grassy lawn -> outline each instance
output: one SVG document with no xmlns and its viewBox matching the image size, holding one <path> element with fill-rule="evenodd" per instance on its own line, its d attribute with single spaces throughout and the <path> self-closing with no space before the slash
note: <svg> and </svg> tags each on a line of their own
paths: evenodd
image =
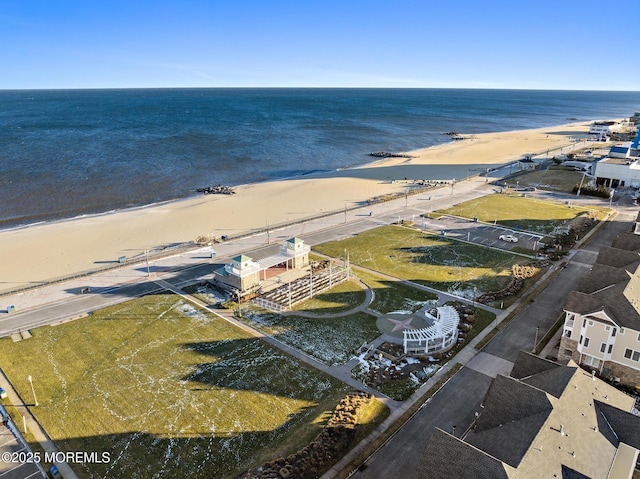
<svg viewBox="0 0 640 479">
<path fill-rule="evenodd" d="M 556 191 L 566 193 L 572 193 L 572 188 L 582 180 L 583 173 L 562 167 L 550 167 L 549 169 L 543 170 L 526 172 L 509 181 L 510 185 L 518 181 L 519 186 L 534 187 L 538 189 Z M 584 182 L 585 186 L 589 179 L 585 178 Z"/>
<path fill-rule="evenodd" d="M 383 314 L 394 312 L 415 312 L 431 301 L 437 300 L 437 295 L 433 293 L 420 290 L 393 280 L 387 279 L 362 270 L 358 270 L 353 272 L 374 291 L 374 299 L 369 308 Z"/>
<path fill-rule="evenodd" d="M 171 293 L 144 297 L 96 312 L 93 316 L 54 327 L 44 327 L 34 330 L 32 339 L 14 343 L 8 339 L 0 339 L 0 365 L 26 402 L 33 396 L 26 376 L 32 376 L 40 405 L 32 410 L 49 435 L 62 451 L 110 451 L 111 461 L 107 464 L 74 465 L 75 472 L 83 478 L 125 477 L 129 478 L 184 477 L 185 471 L 192 477 L 233 477 L 247 468 L 292 452 L 305 445 L 320 431 L 323 422 L 348 388 L 332 378 L 312 369 L 221 319 L 199 310 Z"/>
<path fill-rule="evenodd" d="M 399 226 L 383 226 L 343 240 L 326 243 L 313 248 L 328 256 L 339 257 L 347 248 L 352 263 L 377 271 L 438 289 L 472 298 L 474 285 L 479 292 L 500 290 L 509 283 L 511 265 L 522 261 L 521 257 L 505 252 L 479 246 L 473 245 Z"/>
<path fill-rule="evenodd" d="M 292 315 L 282 315 L 253 307 L 243 308 L 243 320 L 252 326 L 276 337 L 281 341 L 312 356 L 320 361 L 329 365 L 342 364 L 348 361 L 356 352 L 361 345 L 372 341 L 381 334 L 376 325 L 376 317 L 361 312 L 335 318 L 310 318 Z"/>
<path fill-rule="evenodd" d="M 347 311 L 358 306 L 364 302 L 365 298 L 365 290 L 355 281 L 346 281 L 322 293 L 309 300 L 300 303 L 294 307 L 295 310 L 309 312 L 317 314 L 335 313 Z"/>
<path fill-rule="evenodd" d="M 597 211 L 600 219 L 606 214 L 607 208 L 591 208 L 556 203 L 518 196 L 512 196 L 504 194 L 493 194 L 455 205 L 450 208 L 437 211 L 443 214 L 457 215 L 469 218 L 477 217 L 481 221 L 493 223 L 494 221 L 506 227 L 546 234 L 551 233 L 555 227 L 566 225 L 572 220 L 591 211 Z"/>
</svg>

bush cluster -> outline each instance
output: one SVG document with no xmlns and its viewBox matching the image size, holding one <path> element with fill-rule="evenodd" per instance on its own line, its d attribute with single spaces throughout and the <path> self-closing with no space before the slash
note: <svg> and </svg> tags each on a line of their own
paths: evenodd
<svg viewBox="0 0 640 479">
<path fill-rule="evenodd" d="M 348 450 L 354 438 L 359 416 L 362 410 L 372 399 L 373 395 L 361 391 L 357 391 L 343 398 L 336 407 L 332 416 L 320 434 L 308 445 L 299 451 L 285 458 L 280 458 L 266 463 L 241 475 L 238 479 L 309 479 L 317 477 L 331 466 L 333 462 L 344 455 Z"/>
<path fill-rule="evenodd" d="M 480 303 L 487 304 L 506 297 L 519 293 L 523 288 L 525 279 L 533 277 L 539 269 L 548 265 L 548 262 L 544 261 L 537 261 L 526 264 L 516 264 L 512 266 L 512 273 L 511 280 L 508 286 L 500 291 L 485 293 L 475 299 Z"/>
<path fill-rule="evenodd" d="M 572 189 L 573 193 L 577 193 L 578 189 L 580 189 L 580 193 L 584 195 L 599 197 L 605 198 L 609 198 L 611 194 L 611 190 L 608 188 L 601 185 L 596 188 L 583 186 L 581 189 L 577 183 Z"/>
</svg>

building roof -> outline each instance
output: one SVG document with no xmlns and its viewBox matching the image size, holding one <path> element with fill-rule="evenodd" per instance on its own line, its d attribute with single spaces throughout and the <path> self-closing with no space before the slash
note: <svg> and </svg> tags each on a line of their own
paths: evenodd
<svg viewBox="0 0 640 479">
<path fill-rule="evenodd" d="M 511 377 L 518 379 L 523 379 L 529 376 L 545 371 L 562 367 L 562 366 L 556 363 L 540 357 L 536 355 L 522 351 L 520 351 L 515 362 L 510 374 Z"/>
<path fill-rule="evenodd" d="M 243 263 L 247 261 L 253 261 L 253 258 L 252 258 L 247 255 L 241 254 L 231 259 L 235 262 L 239 263 Z"/>
<path fill-rule="evenodd" d="M 519 464 L 553 408 L 548 396 L 542 391 L 514 379 L 503 376 L 497 376 L 491 385 L 484 401 L 484 410 L 476 422 L 476 426 L 467 438 L 467 442 L 508 464 L 515 468 Z"/>
<path fill-rule="evenodd" d="M 640 275 L 640 236 L 626 232 L 615 238 L 611 246 L 601 248 L 596 261 L 591 271 L 568 296 L 564 310 L 582 315 L 592 315 L 602 311 L 619 326 L 636 330 L 640 330 Z"/>
<path fill-rule="evenodd" d="M 607 477 L 622 443 L 640 450 L 640 418 L 630 413 L 634 400 L 598 378 L 594 378 L 571 361 L 568 366 L 551 365 L 543 360 L 539 361 L 527 354 L 519 354 L 512 370 L 523 378 L 497 376 L 485 397 L 483 409 L 475 424 L 464 438 L 458 439 L 440 431 L 433 435 L 425 449 L 416 478 L 456 477 L 461 479 L 483 477 L 507 477 L 511 479 L 537 479 L 541 477 L 573 478 L 577 479 Z M 621 465 L 633 470 L 635 463 Z"/>
<path fill-rule="evenodd" d="M 507 473 L 505 466 L 499 461 L 486 453 L 437 428 L 426 446 L 421 463 L 418 468 L 414 479 L 466 478 L 470 477 L 478 479 L 506 479 L 510 477 Z"/>
</svg>

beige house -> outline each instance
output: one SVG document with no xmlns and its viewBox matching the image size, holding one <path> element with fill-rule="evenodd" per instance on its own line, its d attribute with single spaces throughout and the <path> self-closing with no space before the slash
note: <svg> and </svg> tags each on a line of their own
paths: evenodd
<svg viewBox="0 0 640 479">
<path fill-rule="evenodd" d="M 603 376 L 634 387 L 640 385 L 640 236 L 633 232 L 627 232 L 616 238 L 610 247 L 602 248 L 590 273 L 569 296 L 564 308 L 566 314 L 560 346 L 558 361 L 564 364 L 570 360 L 596 371 Z M 636 221 L 632 231 L 638 230 Z"/>
<path fill-rule="evenodd" d="M 510 377 L 498 376 L 492 382 L 474 423 L 466 432 L 436 430 L 427 444 L 414 479 L 532 479 L 549 478 L 586 479 L 590 478 L 617 479 L 638 477 L 637 463 L 640 447 L 640 418 L 634 408 L 634 399 L 581 369 L 572 361 L 565 367 L 527 353 L 520 353 L 515 363 Z"/>
</svg>

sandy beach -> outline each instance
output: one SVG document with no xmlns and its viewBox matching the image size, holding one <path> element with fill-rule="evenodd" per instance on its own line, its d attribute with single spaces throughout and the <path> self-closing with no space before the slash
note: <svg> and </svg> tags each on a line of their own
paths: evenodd
<svg viewBox="0 0 640 479">
<path fill-rule="evenodd" d="M 106 214 L 42 224 L 0 232 L 0 292 L 31 284 L 96 268 L 124 256 L 132 257 L 159 246 L 191 241 L 202 235 L 232 235 L 343 209 L 382 195 L 405 192 L 408 184 L 403 179 L 462 179 L 492 165 L 499 165 L 518 158 L 525 153 L 539 153 L 573 144 L 572 138 L 584 138 L 591 122 L 581 122 L 547 128 L 475 135 L 467 139 L 409 152 L 412 158 L 390 158 L 359 167 L 321 174 L 237 187 L 235 195 L 205 195 L 178 201 Z"/>
</svg>

